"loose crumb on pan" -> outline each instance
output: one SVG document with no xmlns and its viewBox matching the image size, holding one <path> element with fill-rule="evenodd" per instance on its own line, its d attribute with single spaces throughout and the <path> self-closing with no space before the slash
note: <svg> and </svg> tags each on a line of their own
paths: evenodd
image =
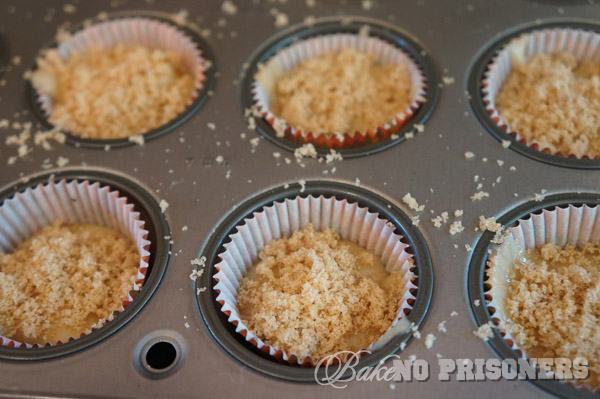
<svg viewBox="0 0 600 399">
<path fill-rule="evenodd" d="M 224 0 L 221 6 L 221 11 L 226 14 L 231 15 L 235 15 L 237 12 L 237 6 L 230 0 Z"/>
<path fill-rule="evenodd" d="M 0 253 L 0 333 L 18 341 L 34 344 L 55 343 L 59 340 L 65 342 L 71 337 L 78 338 L 81 333 L 89 330 L 103 319 L 108 318 L 113 310 L 121 310 L 121 301 L 126 300 L 128 291 L 132 289 L 140 259 L 138 249 L 132 241 L 117 230 L 97 225 L 66 225 L 58 221 L 43 228 L 21 244 L 11 253 Z"/>
<path fill-rule="evenodd" d="M 168 123 L 184 110 L 194 91 L 194 78 L 188 71 L 181 54 L 177 52 L 151 49 L 138 45 L 118 45 L 111 49 L 92 48 L 84 53 L 73 52 L 67 60 L 63 60 L 56 49 L 48 50 L 38 60 L 38 69 L 30 74 L 32 83 L 37 90 L 52 97 L 52 108 L 48 120 L 54 125 L 73 134 L 88 138 L 103 139 L 122 138 L 146 132 Z"/>
<path fill-rule="evenodd" d="M 554 152 L 561 152 L 565 155 L 575 154 L 578 158 L 586 154 L 592 157 L 600 155 L 600 63 L 589 61 L 578 62 L 573 54 L 562 53 L 553 55 L 537 54 L 523 62 L 514 58 L 512 69 L 496 98 L 496 106 L 503 122 L 522 137 L 529 143 L 537 142 L 541 150 L 547 148 Z"/>
<path fill-rule="evenodd" d="M 475 193 L 470 197 L 470 198 L 473 202 L 484 198 L 489 197 L 489 192 L 479 191 Z"/>
<path fill-rule="evenodd" d="M 440 322 L 437 327 L 438 331 L 445 333 L 447 332 L 446 326 L 445 325 L 446 321 L 445 320 L 441 322 Z"/>
<path fill-rule="evenodd" d="M 419 205 L 419 204 L 413 196 L 409 193 L 407 193 L 402 199 L 402 200 L 405 204 L 409 206 L 409 208 L 419 212 L 423 211 L 425 209 L 425 205 Z"/>
<path fill-rule="evenodd" d="M 342 350 L 356 350 L 367 347 L 387 331 L 398 312 L 398 303 L 402 296 L 403 278 L 399 272 L 386 273 L 378 257 L 374 253 L 342 239 L 331 229 L 318 232 L 310 225 L 288 238 L 277 240 L 266 245 L 259 253 L 258 261 L 240 283 L 237 295 L 237 304 L 243 322 L 251 331 L 273 347 L 304 357 L 311 356 L 315 358 Z"/>
<path fill-rule="evenodd" d="M 434 342 L 436 339 L 435 335 L 430 333 L 430 334 L 427 335 L 425 339 L 425 345 L 427 349 L 431 349 L 431 346 L 432 348 Z"/>
<path fill-rule="evenodd" d="M 397 114 L 403 114 L 408 108 L 415 94 L 407 64 L 380 64 L 374 55 L 348 48 L 339 51 L 326 53 L 318 57 L 305 60 L 292 70 L 277 79 L 275 86 L 272 110 L 275 115 L 284 120 L 290 126 L 318 134 L 353 134 L 358 131 L 365 132 L 392 121 Z"/>
<path fill-rule="evenodd" d="M 162 213 L 164 214 L 169 207 L 169 203 L 165 200 L 163 199 L 161 200 L 160 201 L 159 206 L 161 210 Z"/>
<path fill-rule="evenodd" d="M 584 382 L 594 387 L 600 385 L 600 364 L 595 360 L 600 359 L 600 308 L 598 304 L 600 289 L 600 244 L 584 243 L 581 248 L 569 244 L 562 248 L 551 244 L 546 244 L 539 249 L 530 250 L 526 252 L 523 260 L 518 260 L 509 270 L 505 308 L 508 324 L 512 323 L 510 331 L 518 346 L 524 350 L 530 357 L 538 358 L 547 357 L 563 357 L 571 359 L 582 357 L 590 359 L 590 378 Z"/>
<path fill-rule="evenodd" d="M 464 231 L 464 226 L 463 226 L 461 221 L 455 221 L 450 225 L 449 232 L 452 236 L 453 235 L 460 233 L 463 231 Z"/>
<path fill-rule="evenodd" d="M 487 323 L 481 325 L 477 330 L 473 331 L 473 334 L 484 341 L 488 341 L 489 339 L 493 337 L 493 326 L 491 322 L 487 322 Z"/>
</svg>

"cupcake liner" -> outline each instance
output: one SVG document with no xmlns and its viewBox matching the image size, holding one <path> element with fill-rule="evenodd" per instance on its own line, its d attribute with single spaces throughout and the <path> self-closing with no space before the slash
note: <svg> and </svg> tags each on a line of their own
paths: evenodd
<svg viewBox="0 0 600 399">
<path fill-rule="evenodd" d="M 148 267 L 150 241 L 147 240 L 148 231 L 144 229 L 145 222 L 139 218 L 140 214 L 134 210 L 134 205 L 127 202 L 127 198 L 119 195 L 119 191 L 111 191 L 110 187 L 87 181 L 61 181 L 41 184 L 17 193 L 0 205 L 0 252 L 10 252 L 41 228 L 50 225 L 57 219 L 67 224 L 95 224 L 113 228 L 131 238 L 139 249 L 140 259 L 136 279 L 127 297 L 122 300 L 120 309 L 115 309 L 106 319 L 100 320 L 91 329 L 81 332 L 80 337 L 71 337 L 70 340 L 82 337 L 98 329 L 112 320 L 132 302 L 144 283 Z M 41 343 L 31 344 L 19 342 L 6 336 L 0 336 L 0 344 L 5 346 L 27 348 L 53 345 L 53 343 Z M 58 341 L 57 345 L 64 342 Z"/>
<path fill-rule="evenodd" d="M 396 46 L 376 37 L 370 37 L 357 34 L 346 34 L 339 33 L 319 36 L 296 42 L 278 52 L 262 66 L 260 78 L 255 77 L 252 87 L 252 95 L 257 113 L 267 121 L 274 129 L 278 137 L 282 137 L 301 144 L 311 143 L 320 148 L 350 148 L 380 141 L 387 138 L 406 124 L 425 100 L 426 86 L 426 79 L 418 65 L 406 52 Z M 395 117 L 390 121 L 384 121 L 378 126 L 374 126 L 366 131 L 338 133 L 319 133 L 307 132 L 288 125 L 285 120 L 274 115 L 270 108 L 270 100 L 276 81 L 282 74 L 291 70 L 303 61 L 309 59 L 314 58 L 324 53 L 339 51 L 344 48 L 350 48 L 375 55 L 379 63 L 407 64 L 409 69 L 413 87 L 413 100 L 407 109 L 399 110 Z"/>
<path fill-rule="evenodd" d="M 577 158 L 574 154 L 564 154 L 553 148 L 546 147 L 536 141 L 527 142 L 518 132 L 512 130 L 502 119 L 496 107 L 496 98 L 512 69 L 512 63 L 514 59 L 524 61 L 537 54 L 544 54 L 567 53 L 574 55 L 579 62 L 584 61 L 600 62 L 600 34 L 595 32 L 568 28 L 554 28 L 533 31 L 514 38 L 492 58 L 482 81 L 482 91 L 485 107 L 493 122 L 514 139 L 536 150 L 549 154 L 562 157 Z M 590 156 L 584 155 L 580 159 L 590 159 Z"/>
<path fill-rule="evenodd" d="M 357 204 L 331 197 L 298 196 L 266 207 L 246 218 L 243 223 L 237 227 L 237 231 L 229 236 L 223 252 L 219 254 L 220 262 L 214 266 L 219 271 L 213 276 L 217 283 L 213 288 L 218 294 L 216 299 L 222 306 L 221 311 L 228 316 L 228 321 L 236 326 L 236 332 L 244 336 L 246 340 L 262 351 L 279 360 L 306 367 L 314 367 L 320 359 L 304 358 L 268 345 L 250 331 L 243 323 L 238 312 L 236 297 L 239 284 L 246 272 L 255 262 L 261 249 L 269 242 L 286 237 L 312 223 L 316 231 L 331 228 L 343 238 L 354 242 L 380 256 L 388 272 L 399 271 L 406 281 L 402 298 L 399 302 L 397 316 L 389 329 L 395 334 L 386 333 L 376 343 L 372 343 L 366 350 L 376 349 L 396 335 L 407 330 L 397 328 L 407 324 L 404 317 L 410 313 L 416 297 L 410 292 L 418 287 L 413 283 L 414 275 L 412 271 L 412 255 L 407 252 L 408 245 L 401 241 L 402 237 L 394 233 L 395 227 L 368 209 Z"/>
<path fill-rule="evenodd" d="M 586 242 L 600 243 L 600 213 L 597 206 L 591 207 L 587 205 L 579 206 L 569 205 L 565 207 L 557 207 L 551 210 L 545 209 L 539 214 L 531 214 L 521 219 L 512 227 L 507 229 L 508 234 L 503 242 L 493 248 L 487 264 L 487 276 L 485 296 L 491 319 L 497 324 L 503 338 L 513 351 L 522 358 L 527 359 L 525 351 L 517 345 L 515 340 L 511 333 L 502 328 L 502 322 L 507 320 L 504 308 L 507 287 L 506 283 L 510 265 L 516 261 L 527 250 L 537 248 L 549 243 L 561 247 L 569 244 L 578 246 Z M 565 382 L 587 391 L 600 392 L 600 387 L 592 387 L 587 384 L 579 384 L 574 380 Z"/>
<path fill-rule="evenodd" d="M 189 72 L 195 79 L 195 88 L 186 106 L 191 105 L 198 96 L 204 85 L 206 78 L 206 71 L 209 67 L 196 43 L 181 30 L 169 23 L 146 17 L 129 17 L 99 22 L 83 28 L 57 44 L 56 48 L 62 60 L 67 60 L 73 52 L 82 53 L 92 48 L 110 49 L 120 44 L 127 45 L 140 45 L 148 48 L 175 51 L 181 54 L 184 62 Z M 47 118 L 52 111 L 52 98 L 47 94 L 37 90 L 37 101 Z"/>
</svg>

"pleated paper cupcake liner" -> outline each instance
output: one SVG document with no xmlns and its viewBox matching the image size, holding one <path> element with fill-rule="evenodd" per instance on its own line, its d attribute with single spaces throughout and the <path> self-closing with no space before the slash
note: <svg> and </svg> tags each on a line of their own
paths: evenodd
<svg viewBox="0 0 600 399">
<path fill-rule="evenodd" d="M 562 247 L 568 244 L 578 246 L 588 242 L 596 243 L 600 241 L 600 213 L 597 206 L 591 207 L 586 205 L 580 206 L 569 205 L 565 207 L 557 207 L 552 210 L 545 209 L 539 214 L 531 214 L 527 217 L 519 220 L 515 226 L 508 229 L 508 235 L 502 243 L 494 247 L 488 261 L 486 273 L 488 277 L 485 295 L 491 319 L 500 323 L 498 327 L 504 339 L 513 351 L 523 359 L 527 359 L 526 351 L 518 346 L 515 339 L 503 325 L 507 320 L 504 306 L 507 294 L 507 280 L 509 271 L 512 264 L 523 256 L 524 252 L 531 249 L 540 248 L 545 244 L 551 244 Z M 580 384 L 574 380 L 566 382 L 583 390 L 600 392 L 600 387 L 592 387 L 587 384 Z"/>
<path fill-rule="evenodd" d="M 72 337 L 68 340 L 80 338 L 93 332 L 112 320 L 131 303 L 142 288 L 148 268 L 150 242 L 147 239 L 148 231 L 144 229 L 145 223 L 126 198 L 110 188 L 87 180 L 68 182 L 63 180 L 44 184 L 17 193 L 0 206 L 0 252 L 5 253 L 13 251 L 18 245 L 26 240 L 43 227 L 51 225 L 54 221 L 59 220 L 66 224 L 94 224 L 116 229 L 133 240 L 138 249 L 140 257 L 139 264 L 133 285 L 127 296 L 122 299 L 120 308 L 115 310 L 109 315 L 76 337 Z M 43 342 L 32 344 L 20 342 L 5 336 L 0 336 L 0 344 L 11 347 L 30 348 L 65 343 L 61 341 L 54 343 Z"/>
<path fill-rule="evenodd" d="M 218 271 L 213 277 L 217 282 L 213 289 L 219 294 L 216 299 L 222 306 L 221 311 L 228 316 L 228 321 L 236 326 L 236 331 L 254 346 L 278 360 L 282 360 L 290 364 L 306 367 L 314 367 L 320 359 L 305 358 L 268 345 L 245 326 L 238 312 L 236 297 L 240 282 L 248 270 L 257 260 L 258 254 L 268 242 L 287 237 L 310 224 L 318 231 L 331 228 L 343 238 L 356 243 L 362 247 L 372 251 L 381 258 L 388 272 L 397 271 L 403 275 L 405 281 L 398 307 L 397 315 L 388 331 L 395 334 L 385 334 L 376 342 L 364 350 L 377 349 L 399 333 L 399 328 L 408 322 L 404 318 L 412 308 L 415 298 L 411 291 L 417 289 L 414 280 L 412 255 L 407 252 L 408 245 L 401 241 L 402 237 L 394 232 L 394 226 L 366 208 L 342 199 L 310 196 L 306 197 L 297 196 L 272 205 L 255 212 L 237 227 L 237 231 L 229 236 L 223 252 L 219 256 L 220 262 L 215 266 Z"/>
<path fill-rule="evenodd" d="M 202 56 L 202 52 L 194 40 L 172 24 L 147 17 L 127 17 L 98 22 L 83 28 L 57 44 L 56 49 L 63 60 L 67 60 L 72 53 L 84 53 L 92 48 L 111 49 L 118 45 L 138 45 L 148 48 L 169 51 L 174 51 L 180 54 L 188 71 L 194 78 L 194 89 L 191 96 L 187 102 L 187 108 L 193 103 L 204 86 L 206 78 L 206 72 L 209 66 Z M 50 94 L 37 90 L 37 100 L 46 117 L 50 117 L 53 107 L 53 102 Z M 75 134 L 78 132 L 69 132 Z"/>
<path fill-rule="evenodd" d="M 515 131 L 503 121 L 496 107 L 496 98 L 511 72 L 513 61 L 516 59 L 522 62 L 537 54 L 547 54 L 568 53 L 573 55 L 578 62 L 589 61 L 600 63 L 600 33 L 567 28 L 555 28 L 531 31 L 513 39 L 495 55 L 488 66 L 482 84 L 483 100 L 487 111 L 493 122 L 514 139 L 536 150 L 549 154 L 561 157 L 578 158 L 575 154 L 564 154 L 552 146 L 540 144 L 537 140 L 528 141 Z M 594 157 L 583 154 L 580 159 L 600 158 L 599 156 Z"/>
<path fill-rule="evenodd" d="M 407 124 L 413 115 L 425 100 L 426 86 L 426 79 L 418 65 L 408 54 L 396 46 L 376 37 L 365 36 L 358 34 L 337 33 L 319 36 L 296 42 L 276 53 L 261 69 L 260 78 L 256 77 L 253 83 L 252 95 L 257 112 L 275 131 L 277 136 L 302 144 L 311 143 L 319 148 L 350 148 L 377 142 L 387 138 Z M 386 121 L 365 131 L 336 133 L 320 133 L 308 132 L 289 125 L 284 119 L 277 116 L 272 112 L 270 104 L 273 98 L 273 90 L 276 80 L 284 73 L 292 70 L 305 60 L 315 58 L 325 53 L 338 51 L 346 48 L 351 48 L 358 51 L 375 55 L 380 64 L 407 64 L 412 84 L 412 100 L 407 109 L 400 109 L 392 120 Z"/>
</svg>

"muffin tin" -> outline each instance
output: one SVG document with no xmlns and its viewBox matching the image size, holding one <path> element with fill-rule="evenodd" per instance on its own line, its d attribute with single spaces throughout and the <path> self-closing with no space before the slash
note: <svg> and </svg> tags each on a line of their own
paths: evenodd
<svg viewBox="0 0 600 399">
<path fill-rule="evenodd" d="M 536 193 L 569 195 L 568 201 L 587 201 L 600 194 L 596 170 L 581 170 L 587 167 L 550 163 L 523 154 L 515 143 L 506 149 L 489 133 L 476 105 L 480 81 L 472 82 L 501 41 L 519 32 L 549 23 L 584 24 L 591 27 L 599 6 L 582 2 L 485 1 L 424 2 L 417 0 L 401 3 L 384 0 L 374 1 L 372 9 L 363 10 L 362 1 L 317 1 L 314 9 L 303 2 L 236 2 L 237 14 L 229 15 L 221 11 L 221 1 L 187 2 L 181 5 L 141 1 L 76 3 L 73 15 L 63 12 L 63 4 L 54 0 L 41 6 L 33 0 L 15 1 L 16 12 L 0 13 L 0 33 L 21 65 L 9 65 L 2 77 L 7 85 L 0 87 L 0 120 L 37 122 L 23 75 L 59 25 L 68 19 L 76 26 L 101 11 L 128 16 L 139 11 L 168 20 L 183 7 L 191 24 L 187 28 L 205 33 L 201 47 L 206 56 L 217 60 L 219 69 L 211 69 L 217 80 L 201 109 L 163 135 L 140 145 L 105 150 L 52 143 L 53 150 L 47 151 L 29 141 L 32 152 L 12 165 L 2 164 L 0 185 L 6 185 L 6 195 L 40 178 L 86 178 L 118 185 L 124 193 L 139 195 L 140 203 L 155 217 L 159 247 L 154 252 L 159 272 L 151 295 L 139 297 L 119 316 L 126 322 L 109 334 L 99 335 L 105 329 L 61 346 L 39 349 L 48 355 L 39 360 L 15 347 L 0 358 L 0 397 L 399 396 L 425 397 L 487 396 L 496 399 L 510 395 L 522 398 L 590 396 L 562 384 L 523 381 L 438 381 L 438 355 L 449 359 L 487 359 L 496 357 L 495 345 L 503 345 L 498 336 L 488 345 L 471 333 L 485 320 L 485 308 L 472 305 L 474 299 L 480 299 L 479 282 L 474 287 L 468 276 L 479 275 L 482 263 L 465 245 L 476 247 L 490 238 L 475 229 L 480 215 L 499 217 L 530 203 Z M 430 251 L 435 289 L 429 301 L 416 301 L 424 306 L 419 316 L 422 339 L 410 338 L 403 352 L 397 352 L 404 359 L 411 355 L 430 362 L 430 378 L 427 381 L 395 382 L 349 382 L 345 389 L 290 382 L 292 374 L 279 375 L 260 369 L 249 359 L 259 359 L 271 370 L 282 366 L 258 355 L 231 337 L 217 317 L 211 326 L 203 308 L 204 297 L 197 298 L 195 283 L 188 278 L 195 266 L 189 263 L 220 243 L 224 228 L 243 216 L 256 200 L 273 201 L 276 195 L 298 191 L 298 181 L 306 180 L 306 189 L 335 192 L 343 184 L 344 192 L 369 205 L 373 196 L 397 210 L 398 226 L 405 229 L 408 237 L 418 237 Z M 286 13 L 292 24 L 302 23 L 306 16 L 324 17 L 316 24 L 330 25 L 332 20 L 348 18 L 381 25 L 405 46 L 417 44 L 427 51 L 422 61 L 430 86 L 440 87 L 435 97 L 422 106 L 431 108 L 419 123 L 424 123 L 424 133 L 415 132 L 413 139 L 398 139 L 397 145 L 365 150 L 360 158 L 349 152 L 343 161 L 329 164 L 306 158 L 298 163 L 287 145 L 283 149 L 260 132 L 249 130 L 244 115 L 248 71 L 242 65 L 253 63 L 262 52 L 296 32 L 311 32 L 303 25 L 291 26 L 278 33 L 274 13 Z M 451 221 L 460 220 L 465 228 L 460 234 L 450 235 L 449 223 L 437 230 L 429 220 L 447 210 Z M 48 158 L 52 163 L 61 155 L 73 168 L 43 171 L 41 165 Z M 401 200 L 407 192 L 427 207 L 422 213 L 411 210 Z M 0 140 L 0 161 L 17 154 L 17 148 Z M 481 182 L 489 197 L 473 202 L 470 198 Z M 424 338 L 428 333 L 436 336 L 432 349 L 426 349 Z M 237 343 L 239 354 L 224 347 L 225 338 Z M 419 226 L 411 226 L 406 217 L 420 216 Z M 51 23 L 42 20 L 52 7 L 55 11 Z M 169 205 L 163 215 L 157 205 L 162 199 Z M 0 132 L 6 136 L 20 131 L 1 127 Z M 452 218 L 456 208 L 465 212 L 459 219 Z M 444 320 L 447 332 L 438 331 L 437 325 Z M 465 153 L 471 151 L 476 156 L 466 160 Z"/>
</svg>

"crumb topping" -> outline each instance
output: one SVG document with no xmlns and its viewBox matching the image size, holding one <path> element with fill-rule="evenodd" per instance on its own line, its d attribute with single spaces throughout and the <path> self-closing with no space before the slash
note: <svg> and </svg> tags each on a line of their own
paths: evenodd
<svg viewBox="0 0 600 399">
<path fill-rule="evenodd" d="M 341 238 L 331 229 L 318 232 L 311 225 L 294 233 L 291 237 L 274 241 L 268 244 L 260 251 L 258 263 L 251 268 L 240 284 L 237 295 L 237 303 L 241 318 L 248 328 L 267 343 L 275 348 L 304 357 L 310 356 L 316 358 L 343 350 L 355 351 L 367 347 L 387 331 L 396 317 L 405 282 L 399 272 L 387 273 L 380 259 L 374 253 Z"/>
<path fill-rule="evenodd" d="M 600 64 L 589 61 L 578 62 L 572 54 L 563 53 L 554 55 L 538 54 L 523 63 L 513 61 L 512 70 L 496 98 L 496 105 L 502 120 L 528 142 L 539 142 L 541 149 L 548 148 L 554 152 L 561 152 L 566 155 L 574 154 L 579 157 L 584 155 L 595 156 L 600 155 Z"/>
<path fill-rule="evenodd" d="M 146 132 L 165 124 L 173 119 L 184 110 L 193 93 L 194 87 L 194 78 L 185 66 L 182 55 L 178 52 L 147 48 L 139 45 L 118 45 L 111 49 L 90 48 L 86 53 L 72 53 L 67 60 L 63 60 L 56 49 L 47 51 L 38 61 L 38 69 L 31 74 L 31 82 L 37 90 L 47 94 L 52 98 L 52 108 L 49 119 L 52 124 L 68 132 L 85 137 L 99 139 L 122 138 Z"/>
<path fill-rule="evenodd" d="M 407 110 L 414 94 L 409 70 L 407 64 L 380 64 L 374 55 L 347 48 L 337 52 L 327 53 L 315 58 L 306 60 L 277 80 L 272 108 L 274 114 L 286 121 L 288 125 L 318 134 L 348 133 L 363 132 L 392 121 L 396 115 Z"/>
<path fill-rule="evenodd" d="M 87 331 L 102 319 L 109 317 L 112 311 L 121 309 L 121 301 L 126 299 L 135 279 L 140 258 L 136 245 L 126 236 L 114 229 L 96 225 L 65 225 L 58 221 L 43 228 L 21 244 L 11 253 L 0 253 L 0 333 L 15 340 L 32 344 L 56 343 L 59 339 L 65 342 L 71 337 L 79 338 L 80 333 Z"/>
<path fill-rule="evenodd" d="M 586 357 L 590 362 L 590 378 L 585 382 L 595 386 L 600 386 L 600 365 L 597 361 L 600 357 L 600 270 L 600 244 L 585 243 L 581 249 L 571 245 L 562 248 L 551 244 L 546 244 L 540 249 L 530 250 L 525 253 L 524 259 L 517 260 L 510 268 L 505 307 L 508 321 L 514 323 L 509 329 L 518 346 L 524 349 L 529 357 L 565 357 L 571 359 L 578 357 Z"/>
</svg>

